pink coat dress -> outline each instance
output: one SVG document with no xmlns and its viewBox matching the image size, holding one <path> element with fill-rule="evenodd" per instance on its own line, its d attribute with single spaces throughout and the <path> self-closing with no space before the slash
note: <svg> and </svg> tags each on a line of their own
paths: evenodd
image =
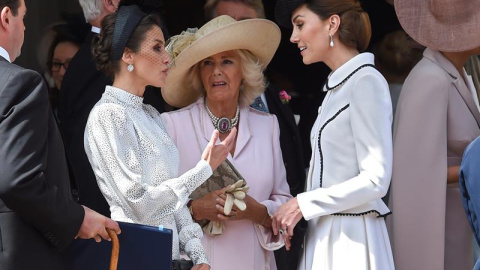
<svg viewBox="0 0 480 270">
<path fill-rule="evenodd" d="M 480 135 L 480 115 L 471 78 L 464 71 L 461 75 L 452 64 L 439 52 L 427 48 L 421 61 L 416 65 L 407 78 L 402 89 L 395 116 L 393 169 L 389 205 L 393 213 L 387 220 L 390 232 L 396 268 L 400 270 L 424 269 L 466 270 L 473 268 L 472 242 L 473 236 L 463 208 L 458 183 L 447 185 L 447 167 L 461 164 L 463 152 L 468 144 Z"/>
<path fill-rule="evenodd" d="M 248 194 L 267 207 L 269 214 L 273 215 L 279 206 L 291 199 L 281 152 L 279 140 L 279 128 L 276 116 L 257 111 L 249 107 L 241 107 L 236 146 L 234 156 L 228 155 L 228 159 L 245 179 L 250 187 Z M 276 269 L 273 250 L 281 248 L 284 244 L 280 237 L 274 237 L 272 230 L 245 220 L 225 221 L 225 228 L 222 235 L 216 236 L 204 235 L 202 242 L 213 269 L 243 270 L 248 269 Z M 185 108 L 172 112 L 162 114 L 162 119 L 171 138 L 177 146 L 180 156 L 180 162 L 179 173 L 183 173 L 196 164 L 209 140 L 214 129 L 212 122 L 205 109 L 202 97 L 196 102 Z"/>
</svg>

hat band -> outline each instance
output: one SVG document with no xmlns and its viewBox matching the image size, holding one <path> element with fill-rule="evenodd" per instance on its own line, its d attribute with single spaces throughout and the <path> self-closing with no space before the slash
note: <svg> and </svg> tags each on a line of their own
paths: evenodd
<svg viewBox="0 0 480 270">
<path fill-rule="evenodd" d="M 111 60 L 113 61 L 121 59 L 125 48 L 132 34 L 140 22 L 147 14 L 143 13 L 138 6 L 134 5 L 128 6 L 121 6 L 117 12 L 117 16 L 114 28 L 112 44 L 112 49 Z"/>
</svg>

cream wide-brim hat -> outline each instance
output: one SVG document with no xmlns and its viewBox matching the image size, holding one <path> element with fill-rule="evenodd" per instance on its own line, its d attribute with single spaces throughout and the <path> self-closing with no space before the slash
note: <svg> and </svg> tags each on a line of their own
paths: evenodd
<svg viewBox="0 0 480 270">
<path fill-rule="evenodd" d="M 187 79 L 188 72 L 194 72 L 192 68 L 195 64 L 208 57 L 226 51 L 240 49 L 244 49 L 250 51 L 258 60 L 264 69 L 272 59 L 280 43 L 281 34 L 277 25 L 271 21 L 264 19 L 250 19 L 237 21 L 227 15 L 223 15 L 213 19 L 196 31 L 191 29 L 171 38 L 166 48 L 172 58 L 172 62 L 166 80 L 165 86 L 161 89 L 164 100 L 169 104 L 175 107 L 180 108 L 190 105 L 198 99 L 202 94 L 200 89 L 193 89 L 192 82 Z"/>
<path fill-rule="evenodd" d="M 467 51 L 480 46 L 480 0 L 395 0 L 394 3 L 397 16 L 404 30 L 415 40 L 419 43 L 434 50 L 449 52 L 456 52 Z"/>
</svg>

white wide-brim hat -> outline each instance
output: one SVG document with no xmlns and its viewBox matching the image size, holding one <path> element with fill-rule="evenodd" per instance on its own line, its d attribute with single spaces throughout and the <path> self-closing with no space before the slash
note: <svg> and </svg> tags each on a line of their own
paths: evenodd
<svg viewBox="0 0 480 270">
<path fill-rule="evenodd" d="M 271 21 L 264 19 L 250 19 L 237 21 L 226 15 L 222 15 L 211 20 L 199 29 L 190 29 L 177 36 L 172 37 L 169 42 L 166 49 L 172 58 L 172 63 L 167 76 L 165 85 L 162 89 L 162 95 L 166 102 L 175 107 L 181 108 L 189 105 L 197 100 L 202 93 L 197 89 L 193 89 L 192 82 L 187 79 L 188 72 L 193 72 L 192 67 L 203 59 L 222 52 L 232 50 L 242 49 L 250 51 L 258 60 L 264 69 L 272 59 L 280 43 L 281 34 L 277 25 Z"/>
<path fill-rule="evenodd" d="M 480 46 L 480 0 L 395 0 L 394 3 L 397 16 L 404 30 L 415 40 L 419 43 L 434 50 L 449 52 L 454 52 L 467 51 Z"/>
</svg>

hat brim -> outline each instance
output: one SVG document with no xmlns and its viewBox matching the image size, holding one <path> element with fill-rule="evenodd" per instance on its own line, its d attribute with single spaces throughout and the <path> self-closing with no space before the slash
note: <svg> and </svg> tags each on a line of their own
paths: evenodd
<svg viewBox="0 0 480 270">
<path fill-rule="evenodd" d="M 278 0 L 276 4 L 274 12 L 275 14 L 275 19 L 278 24 L 283 27 L 289 29 L 293 29 L 291 19 L 292 14 L 295 10 L 296 9 L 306 1 L 304 0 Z"/>
<path fill-rule="evenodd" d="M 480 28 L 480 9 L 478 6 L 478 1 L 471 0 L 471 10 L 468 12 L 474 16 L 457 16 L 450 21 L 438 15 L 432 13 L 428 6 L 428 1 L 408 0 L 394 0 L 396 14 L 403 29 L 416 41 L 421 44 L 434 50 L 449 52 L 457 52 L 470 50 L 480 46 L 480 35 L 476 34 Z"/>
<path fill-rule="evenodd" d="M 180 108 L 187 106 L 196 101 L 199 97 L 200 93 L 192 87 L 191 82 L 187 80 L 187 74 L 195 64 L 208 57 L 226 51 L 240 49 L 244 49 L 249 51 L 258 58 L 261 65 L 265 68 L 274 56 L 275 52 L 279 45 L 281 36 L 280 30 L 276 24 L 268 20 L 262 19 L 249 19 L 226 25 L 199 38 L 186 48 L 175 58 L 174 63 L 168 73 L 165 85 L 162 89 L 162 95 L 165 101 L 172 106 Z"/>
</svg>

